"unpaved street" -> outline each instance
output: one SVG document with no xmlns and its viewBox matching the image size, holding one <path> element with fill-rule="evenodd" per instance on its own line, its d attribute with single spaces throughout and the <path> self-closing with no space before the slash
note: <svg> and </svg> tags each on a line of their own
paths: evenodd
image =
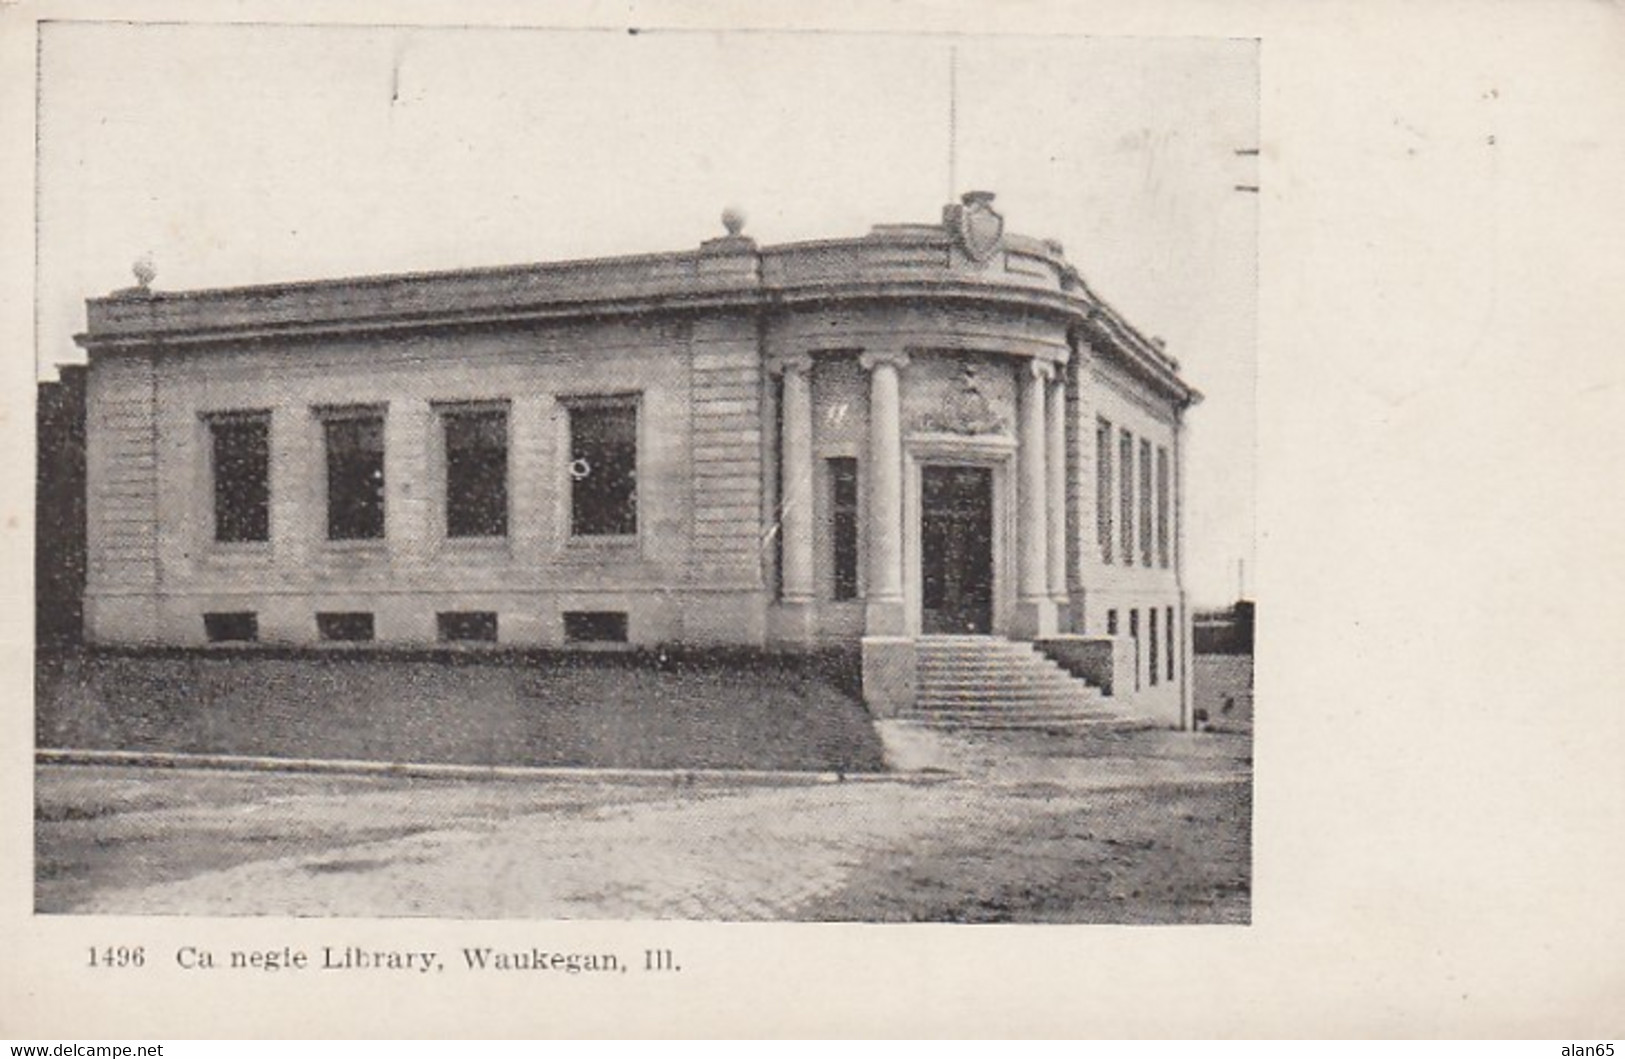
<svg viewBox="0 0 1625 1059">
<path fill-rule="evenodd" d="M 221 915 L 399 916 L 565 919 L 1160 922 L 1245 922 L 1249 914 L 1250 748 L 1244 736 L 1102 731 L 1067 735 L 927 736 L 923 753 L 944 770 L 849 782 L 602 782 L 589 779 L 436 780 L 55 765 L 37 771 L 37 906 L 41 912 Z"/>
</svg>

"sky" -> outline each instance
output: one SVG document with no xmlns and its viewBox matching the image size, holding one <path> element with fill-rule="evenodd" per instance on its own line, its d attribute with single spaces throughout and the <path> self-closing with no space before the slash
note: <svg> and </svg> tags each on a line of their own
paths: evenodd
<svg viewBox="0 0 1625 1059">
<path fill-rule="evenodd" d="M 1009 230 L 1061 241 L 1088 284 L 1146 334 L 1161 337 L 1206 400 L 1189 414 L 1187 580 L 1197 604 L 1235 599 L 1240 562 L 1253 567 L 1257 196 L 1235 188 L 1256 183 L 1256 159 L 1236 151 L 1258 147 L 1257 45 L 1252 40 L 202 25 L 53 22 L 42 27 L 40 50 L 37 358 L 41 378 L 82 357 L 71 336 L 84 328 L 84 300 L 132 284 L 131 263 L 150 254 L 160 291 L 684 249 L 720 234 L 723 207 L 743 209 L 747 233 L 764 244 L 861 235 L 876 223 L 933 222 L 962 190 L 991 189 Z M 957 52 L 956 186 L 950 187 L 950 50 Z"/>
</svg>

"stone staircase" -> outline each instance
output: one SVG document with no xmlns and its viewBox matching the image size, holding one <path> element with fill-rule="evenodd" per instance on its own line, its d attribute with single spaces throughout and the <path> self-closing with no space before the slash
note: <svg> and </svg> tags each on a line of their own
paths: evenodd
<svg viewBox="0 0 1625 1059">
<path fill-rule="evenodd" d="M 938 726 L 987 729 L 1066 728 L 1120 722 L 1125 718 L 1108 708 L 1100 690 L 1066 672 L 1029 643 L 990 636 L 918 636 L 916 704 L 900 718 Z"/>
</svg>

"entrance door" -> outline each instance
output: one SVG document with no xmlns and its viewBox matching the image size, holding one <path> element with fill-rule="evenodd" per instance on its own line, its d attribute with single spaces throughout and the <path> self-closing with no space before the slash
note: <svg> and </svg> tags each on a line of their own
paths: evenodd
<svg viewBox="0 0 1625 1059">
<path fill-rule="evenodd" d="M 992 472 L 990 468 L 959 466 L 926 466 L 922 468 L 921 542 L 922 624 L 925 634 L 980 634 L 991 632 L 993 591 L 992 508 Z"/>
</svg>

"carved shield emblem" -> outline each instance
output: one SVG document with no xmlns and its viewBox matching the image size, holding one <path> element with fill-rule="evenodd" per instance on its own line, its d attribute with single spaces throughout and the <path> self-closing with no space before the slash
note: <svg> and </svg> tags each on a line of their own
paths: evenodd
<svg viewBox="0 0 1625 1059">
<path fill-rule="evenodd" d="M 990 205 L 995 195 L 989 192 L 969 192 L 962 197 L 963 205 L 959 213 L 959 234 L 961 243 L 967 255 L 973 260 L 979 263 L 987 261 L 1000 247 L 1005 219 Z"/>
</svg>

